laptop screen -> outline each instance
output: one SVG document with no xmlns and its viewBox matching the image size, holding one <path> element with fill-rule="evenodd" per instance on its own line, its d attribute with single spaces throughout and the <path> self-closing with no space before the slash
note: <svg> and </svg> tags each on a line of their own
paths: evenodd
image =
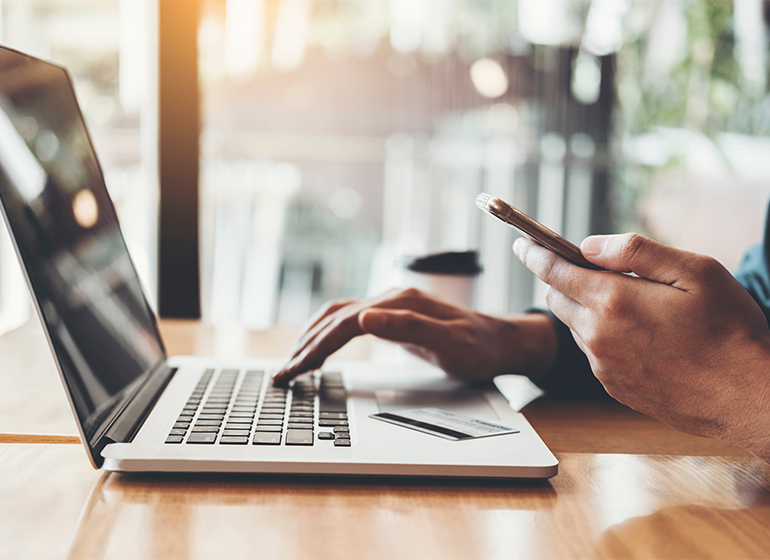
<svg viewBox="0 0 770 560">
<path fill-rule="evenodd" d="M 130 394 L 164 357 L 162 343 L 127 249 L 67 72 L 59 67 L 0 47 L 0 200 L 85 437 L 90 441 L 104 421 L 125 405 Z"/>
</svg>

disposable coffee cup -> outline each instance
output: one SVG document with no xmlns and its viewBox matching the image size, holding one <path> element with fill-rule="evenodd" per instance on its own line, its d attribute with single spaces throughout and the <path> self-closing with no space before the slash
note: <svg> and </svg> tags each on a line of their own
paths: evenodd
<svg viewBox="0 0 770 560">
<path fill-rule="evenodd" d="M 477 280 L 483 269 L 479 261 L 479 255 L 477 251 L 465 251 L 463 252 L 445 252 L 416 257 L 408 257 L 402 262 L 403 287 L 414 287 L 450 303 L 471 308 L 475 306 Z"/>
</svg>

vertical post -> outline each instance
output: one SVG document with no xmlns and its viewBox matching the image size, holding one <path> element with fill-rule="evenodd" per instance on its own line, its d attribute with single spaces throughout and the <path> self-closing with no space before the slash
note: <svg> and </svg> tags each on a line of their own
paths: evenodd
<svg viewBox="0 0 770 560">
<path fill-rule="evenodd" d="M 160 190 L 159 215 L 159 315 L 166 317 L 200 318 L 200 289 L 198 243 L 198 203 L 200 108 L 199 100 L 197 35 L 200 12 L 199 0 L 159 0 L 159 170 Z"/>
</svg>

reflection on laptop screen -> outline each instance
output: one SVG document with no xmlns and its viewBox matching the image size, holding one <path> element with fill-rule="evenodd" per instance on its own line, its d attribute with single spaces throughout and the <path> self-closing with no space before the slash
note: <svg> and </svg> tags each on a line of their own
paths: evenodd
<svg viewBox="0 0 770 560">
<path fill-rule="evenodd" d="M 155 324 L 129 256 L 67 73 L 61 68 L 0 47 L 0 199 L 86 438 L 91 439 L 104 420 L 121 407 L 128 395 L 154 366 L 165 358 Z"/>
</svg>

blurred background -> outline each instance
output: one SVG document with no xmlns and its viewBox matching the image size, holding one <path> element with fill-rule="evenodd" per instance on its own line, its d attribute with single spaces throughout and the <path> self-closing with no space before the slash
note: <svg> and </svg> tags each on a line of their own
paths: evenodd
<svg viewBox="0 0 770 560">
<path fill-rule="evenodd" d="M 0 43 L 64 64 L 69 67 L 135 262 L 153 305 L 165 316 L 201 317 L 208 322 L 262 328 L 275 324 L 296 326 L 327 299 L 373 295 L 396 284 L 404 256 L 451 250 L 479 249 L 483 266 L 477 306 L 488 313 L 517 312 L 542 301 L 542 289 L 510 252 L 515 232 L 476 210 L 473 200 L 480 191 L 500 196 L 577 243 L 591 233 L 638 231 L 676 247 L 706 253 L 735 269 L 746 247 L 760 239 L 770 190 L 770 1 L 749 0 L 0 0 Z M 28 299 L 5 231 L 0 246 L 0 330 L 21 323 L 30 316 Z"/>
</svg>

